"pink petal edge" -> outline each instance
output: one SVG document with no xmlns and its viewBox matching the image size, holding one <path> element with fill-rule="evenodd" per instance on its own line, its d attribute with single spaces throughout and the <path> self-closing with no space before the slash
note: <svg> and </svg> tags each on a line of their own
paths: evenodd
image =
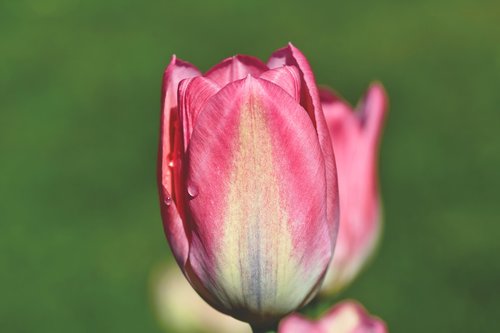
<svg viewBox="0 0 500 333">
<path fill-rule="evenodd" d="M 380 82 L 374 82 L 369 87 L 359 107 L 359 115 L 363 121 L 365 130 L 371 141 L 376 145 L 380 138 L 380 134 L 388 109 L 388 100 L 387 95 L 383 86 Z"/>
<path fill-rule="evenodd" d="M 298 48 L 297 48 L 290 43 L 285 47 L 273 53 L 268 61 L 269 68 L 276 68 L 285 65 L 293 65 L 297 67 L 301 73 L 304 84 L 302 90 L 303 95 L 302 104 L 308 112 L 315 125 L 318 135 L 321 148 L 325 157 L 326 174 L 327 184 L 327 213 L 331 236 L 334 241 L 332 246 L 334 247 L 338 231 L 339 219 L 339 205 L 337 175 L 334 154 L 331 139 L 322 108 L 319 93 L 312 70 L 306 58 Z"/>
<path fill-rule="evenodd" d="M 249 74 L 255 77 L 259 77 L 264 72 L 268 70 L 268 67 L 258 58 L 246 55 L 237 55 L 225 59 L 213 67 L 203 75 L 215 82 L 221 87 L 223 87 L 231 82 L 245 78 Z"/>
<path fill-rule="evenodd" d="M 187 62 L 178 59 L 173 55 L 169 64 L 164 72 L 162 90 L 162 101 L 160 121 L 160 130 L 157 173 L 159 187 L 160 203 L 162 219 L 165 233 L 175 258 L 179 265 L 183 266 L 187 258 L 189 247 L 185 228 L 176 206 L 175 201 L 172 197 L 174 177 L 172 171 L 171 164 L 174 160 L 175 151 L 174 144 L 176 132 L 179 126 L 177 116 L 177 94 L 179 82 L 184 79 L 201 75 L 201 73 L 192 65 Z"/>
</svg>

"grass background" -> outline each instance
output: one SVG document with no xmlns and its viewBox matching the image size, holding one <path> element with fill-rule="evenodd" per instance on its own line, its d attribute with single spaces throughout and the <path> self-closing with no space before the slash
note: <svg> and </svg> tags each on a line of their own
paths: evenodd
<svg viewBox="0 0 500 333">
<path fill-rule="evenodd" d="M 74 0 L 22 0 L 0 2 L 0 331 L 4 332 L 161 332 L 152 312 L 148 281 L 152 267 L 169 255 L 160 222 L 155 181 L 155 168 L 161 76 L 172 52 L 206 70 L 223 58 L 237 53 L 254 54 L 265 60 L 272 51 L 292 40 L 309 58 L 319 83 L 331 85 L 354 104 L 372 79 L 382 80 L 389 94 L 391 107 L 382 146 L 380 172 L 385 208 L 385 231 L 378 255 L 366 271 L 340 298 L 357 298 L 373 313 L 385 318 L 392 332 L 493 332 L 499 330 L 500 234 L 499 194 L 500 182 L 500 46 L 499 1 L 429 0 L 404 3 L 400 1 L 285 1 L 165 1 L 161 2 Z"/>
</svg>

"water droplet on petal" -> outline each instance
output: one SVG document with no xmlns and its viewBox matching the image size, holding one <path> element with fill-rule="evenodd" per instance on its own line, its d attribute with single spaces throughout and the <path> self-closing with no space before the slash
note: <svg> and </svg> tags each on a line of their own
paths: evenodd
<svg viewBox="0 0 500 333">
<path fill-rule="evenodd" d="M 174 160 L 172 154 L 168 154 L 167 159 L 167 163 L 168 167 L 173 168 L 174 166 Z"/>
<path fill-rule="evenodd" d="M 172 202 L 172 198 L 169 196 L 165 198 L 164 201 L 164 202 L 166 206 L 170 206 Z"/>
<path fill-rule="evenodd" d="M 192 185 L 188 185 L 187 189 L 188 193 L 191 198 L 195 198 L 198 194 L 198 188 L 194 185 L 190 184 Z"/>
</svg>

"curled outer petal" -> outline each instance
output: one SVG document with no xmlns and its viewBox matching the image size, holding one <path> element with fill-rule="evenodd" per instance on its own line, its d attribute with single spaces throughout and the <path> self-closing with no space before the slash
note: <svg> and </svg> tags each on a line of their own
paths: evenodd
<svg viewBox="0 0 500 333">
<path fill-rule="evenodd" d="M 295 47 L 291 43 L 286 47 L 275 52 L 268 61 L 268 65 L 271 69 L 280 67 L 285 65 L 298 67 L 301 78 L 301 105 L 305 108 L 314 124 L 317 132 L 321 149 L 325 157 L 325 161 L 328 197 L 327 208 L 327 213 L 331 235 L 335 239 L 338 231 L 339 209 L 338 196 L 337 175 L 334 155 L 330 136 L 323 112 L 318 89 L 315 80 L 312 70 L 305 56 Z"/>
<path fill-rule="evenodd" d="M 340 227 L 335 254 L 323 286 L 324 293 L 336 292 L 350 282 L 358 273 L 373 252 L 380 234 L 381 222 L 381 207 L 377 181 L 377 156 L 382 126 L 386 111 L 387 99 L 383 88 L 379 83 L 371 85 L 365 97 L 360 103 L 356 112 L 345 102 L 331 91 L 321 90 L 321 96 L 325 115 L 333 142 L 336 157 L 339 180 L 339 187 L 341 216 Z"/>
<path fill-rule="evenodd" d="M 345 301 L 336 305 L 329 311 L 316 321 L 310 320 L 298 314 L 291 315 L 282 320 L 279 327 L 278 333 L 368 333 L 387 333 L 388 331 L 384 322 L 379 318 L 370 316 L 364 308 L 359 303 L 352 301 Z"/>
<path fill-rule="evenodd" d="M 157 174 L 158 179 L 161 211 L 164 229 L 173 253 L 179 265 L 183 265 L 187 258 L 189 246 L 184 226 L 175 203 L 175 198 L 172 197 L 174 184 L 174 165 L 179 158 L 180 151 L 174 147 L 174 138 L 179 131 L 179 124 L 177 114 L 177 95 L 179 82 L 184 79 L 196 76 L 201 74 L 194 66 L 173 56 L 170 63 L 164 73 L 163 79 L 162 96 L 162 107 L 160 123 L 160 131 Z"/>
<path fill-rule="evenodd" d="M 249 76 L 245 79 L 228 84 L 210 99 L 198 115 L 189 146 L 186 173 L 186 197 L 192 233 L 189 261 L 191 269 L 188 276 L 201 295 L 215 307 L 240 319 L 254 323 L 265 323 L 292 311 L 305 302 L 318 286 L 330 259 L 333 241 L 327 220 L 325 162 L 315 129 L 305 110 L 283 89 L 267 80 Z"/>
</svg>

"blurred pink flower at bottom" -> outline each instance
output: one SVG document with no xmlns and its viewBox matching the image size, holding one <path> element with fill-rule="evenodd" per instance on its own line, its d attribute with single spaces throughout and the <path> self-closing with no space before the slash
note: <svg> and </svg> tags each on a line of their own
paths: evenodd
<svg viewBox="0 0 500 333">
<path fill-rule="evenodd" d="M 364 308 L 359 304 L 353 301 L 345 301 L 338 304 L 317 320 L 310 320 L 299 314 L 292 314 L 281 321 L 279 328 L 278 333 L 387 333 L 388 331 L 384 322 L 378 318 L 370 316 Z"/>
</svg>

